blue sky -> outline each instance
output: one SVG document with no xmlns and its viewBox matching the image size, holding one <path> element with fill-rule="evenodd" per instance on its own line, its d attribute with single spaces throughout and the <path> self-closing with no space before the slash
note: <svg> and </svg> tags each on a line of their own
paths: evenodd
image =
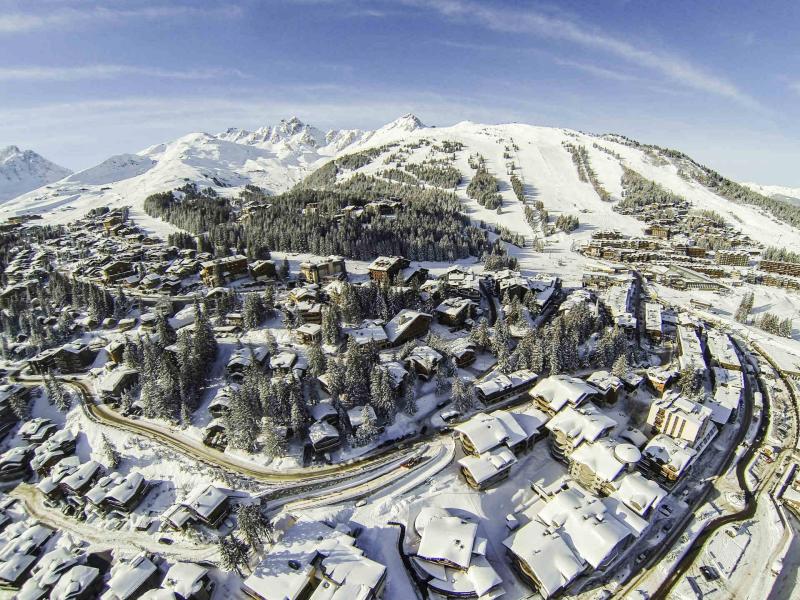
<svg viewBox="0 0 800 600">
<path fill-rule="evenodd" d="M 800 187 L 800 2 L 669 2 L 609 0 L 559 2 L 444 0 L 243 0 L 220 1 L 110 0 L 97 4 L 86 0 L 0 0 L 0 147 L 11 143 L 30 148 L 73 170 L 88 167 L 115 153 L 130 152 L 195 131 L 217 132 L 232 126 L 252 129 L 292 115 L 323 128 L 373 128 L 411 111 L 427 123 L 442 126 L 466 119 L 490 123 L 516 121 L 599 132 L 617 132 L 647 142 L 678 148 L 733 178 Z"/>
</svg>

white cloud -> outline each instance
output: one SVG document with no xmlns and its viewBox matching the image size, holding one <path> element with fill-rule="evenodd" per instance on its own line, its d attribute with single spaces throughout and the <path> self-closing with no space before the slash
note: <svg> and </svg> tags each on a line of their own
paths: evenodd
<svg viewBox="0 0 800 600">
<path fill-rule="evenodd" d="M 242 15 L 241 7 L 234 5 L 222 5 L 210 7 L 199 7 L 188 5 L 158 5 L 129 7 L 119 6 L 80 6 L 56 8 L 39 12 L 8 12 L 0 13 L 0 33 L 13 34 L 51 29 L 57 27 L 69 27 L 106 22 L 120 22 L 133 19 L 146 20 L 169 19 L 198 17 L 213 18 L 233 18 Z"/>
<path fill-rule="evenodd" d="M 207 80 L 225 77 L 245 78 L 248 76 L 236 69 L 223 69 L 219 68 L 175 70 L 153 67 L 113 64 L 95 64 L 90 65 L 59 67 L 31 66 L 9 67 L 0 67 L 0 81 L 66 81 L 108 79 L 126 76 L 138 76 L 184 80 Z"/>
<path fill-rule="evenodd" d="M 751 109 L 763 110 L 757 101 L 725 78 L 708 72 L 684 59 L 670 53 L 641 48 L 596 29 L 591 29 L 565 17 L 556 17 L 532 10 L 507 9 L 468 0 L 401 0 L 406 4 L 421 8 L 433 9 L 447 18 L 467 21 L 488 27 L 493 30 L 509 33 L 533 34 L 542 37 L 570 42 L 587 48 L 604 52 L 639 66 L 656 72 L 674 82 L 690 88 L 727 98 Z"/>
</svg>

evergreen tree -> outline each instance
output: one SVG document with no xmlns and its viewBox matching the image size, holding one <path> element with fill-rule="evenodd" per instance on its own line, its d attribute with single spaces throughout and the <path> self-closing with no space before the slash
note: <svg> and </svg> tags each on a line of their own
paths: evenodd
<svg viewBox="0 0 800 600">
<path fill-rule="evenodd" d="M 622 378 L 628 373 L 630 369 L 626 355 L 622 353 L 616 360 L 613 365 L 612 369 L 612 373 L 618 377 Z"/>
<path fill-rule="evenodd" d="M 309 347 L 307 354 L 308 366 L 308 371 L 313 377 L 317 377 L 323 374 L 326 370 L 326 359 L 319 344 L 315 343 Z"/>
<path fill-rule="evenodd" d="M 262 420 L 262 438 L 264 442 L 264 451 L 270 458 L 281 458 L 285 456 L 287 451 L 287 446 L 285 438 L 279 434 L 271 417 L 267 416 Z"/>
<path fill-rule="evenodd" d="M 323 309 L 322 318 L 322 335 L 324 343 L 329 344 L 336 344 L 340 335 L 340 328 L 334 307 L 328 307 Z"/>
<path fill-rule="evenodd" d="M 265 540 L 271 542 L 273 529 L 270 522 L 263 514 L 260 506 L 253 504 L 247 505 L 240 505 L 237 510 L 237 521 L 238 527 L 243 539 L 251 548 L 256 549 L 262 546 Z"/>
<path fill-rule="evenodd" d="M 366 404 L 369 399 L 369 372 L 367 368 L 367 362 L 361 349 L 352 337 L 350 338 L 345 355 L 345 367 L 344 382 L 345 388 L 348 398 L 348 402 L 352 405 L 359 405 Z"/>
<path fill-rule="evenodd" d="M 369 409 L 366 405 L 362 409 L 361 414 L 362 422 L 356 432 L 356 441 L 357 445 L 362 446 L 369 444 L 377 437 L 378 433 L 377 425 L 371 411 Z"/>
<path fill-rule="evenodd" d="M 280 279 L 285 280 L 289 276 L 290 270 L 290 266 L 287 257 L 284 257 L 278 268 L 278 275 Z"/>
<path fill-rule="evenodd" d="M 236 449 L 241 449 L 252 452 L 259 431 L 260 420 L 255 412 L 253 405 L 245 395 L 240 390 L 232 392 L 229 402 L 229 409 L 226 419 L 229 446 Z"/>
<path fill-rule="evenodd" d="M 162 314 L 158 312 L 156 322 L 156 331 L 162 347 L 165 347 L 175 343 L 177 339 L 177 335 L 174 329 L 170 324 L 167 318 Z"/>
<path fill-rule="evenodd" d="M 448 390 L 449 386 L 449 382 L 446 374 L 444 369 L 440 367 L 437 371 L 436 376 L 436 390 L 435 392 L 437 396 L 441 396 L 445 394 Z"/>
<path fill-rule="evenodd" d="M 113 470 L 118 468 L 120 461 L 120 455 L 116 448 L 113 446 L 104 433 L 101 436 L 99 447 L 99 453 L 103 462 L 108 469 Z"/>
<path fill-rule="evenodd" d="M 463 414 L 464 414 L 473 408 L 474 404 L 473 390 L 467 383 L 458 377 L 453 381 L 452 388 L 452 404 L 454 409 Z"/>
<path fill-rule="evenodd" d="M 264 313 L 265 318 L 272 318 L 275 313 L 275 292 L 273 287 L 267 287 L 264 292 L 262 302 Z"/>
<path fill-rule="evenodd" d="M 248 562 L 248 553 L 249 549 L 247 544 L 237 538 L 233 534 L 229 534 L 220 538 L 218 542 L 218 548 L 220 559 L 220 566 L 227 571 L 235 571 L 242 577 L 241 567 L 246 566 Z"/>
<path fill-rule="evenodd" d="M 403 407 L 406 414 L 413 416 L 417 413 L 416 392 L 413 380 L 405 385 L 403 393 Z"/>
<path fill-rule="evenodd" d="M 245 295 L 244 298 L 242 313 L 243 324 L 245 329 L 250 330 L 256 329 L 264 319 L 265 311 L 262 300 L 258 294 L 251 293 Z"/>
</svg>

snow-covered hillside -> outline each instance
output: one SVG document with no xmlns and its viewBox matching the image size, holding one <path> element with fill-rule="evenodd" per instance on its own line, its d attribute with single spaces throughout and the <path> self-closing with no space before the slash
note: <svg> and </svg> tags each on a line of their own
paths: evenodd
<svg viewBox="0 0 800 600">
<path fill-rule="evenodd" d="M 66 222 L 99 205 L 131 205 L 133 215 L 145 229 L 164 232 L 173 227 L 142 214 L 142 201 L 149 195 L 194 182 L 203 187 L 213 187 L 222 195 L 234 195 L 250 183 L 276 194 L 286 190 L 334 157 L 392 144 L 357 170 L 370 175 L 392 167 L 392 153 L 400 151 L 406 164 L 435 160 L 432 147 L 445 141 L 463 144 L 452 163 L 464 176 L 457 193 L 471 218 L 503 226 L 526 237 L 531 235 L 520 203 L 516 201 L 510 182 L 511 166 L 524 183 L 528 198 L 541 201 L 553 218 L 563 213 L 580 217 L 580 229 L 564 239 L 559 248 L 588 237 L 594 229 L 612 227 L 632 236 L 642 232 L 641 222 L 612 211 L 613 202 L 602 202 L 591 184 L 581 180 L 565 143 L 584 147 L 600 184 L 614 200 L 621 197 L 620 177 L 625 166 L 687 198 L 694 206 L 719 212 L 735 225 L 747 224 L 747 234 L 766 245 L 780 238 L 782 245 L 800 247 L 800 232 L 751 206 L 731 203 L 698 183 L 681 176 L 678 165 L 614 136 L 597 136 L 564 129 L 517 124 L 489 125 L 466 122 L 443 128 L 426 127 L 415 115 L 406 115 L 374 131 L 348 130 L 322 131 L 295 118 L 253 131 L 232 128 L 219 134 L 195 133 L 133 153 L 113 157 L 96 166 L 27 193 L 0 206 L 0 218 L 23 213 L 49 213 L 53 222 Z M 467 197 L 465 189 L 474 171 L 469 165 L 469 156 L 480 152 L 490 172 L 499 179 L 504 205 L 501 214 L 483 207 Z M 340 179 L 354 174 L 354 170 L 339 174 Z"/>
<path fill-rule="evenodd" d="M 71 171 L 56 164 L 46 159 L 32 150 L 22 150 L 18 147 L 12 145 L 0 150 L 0 203 L 69 175 Z"/>
</svg>

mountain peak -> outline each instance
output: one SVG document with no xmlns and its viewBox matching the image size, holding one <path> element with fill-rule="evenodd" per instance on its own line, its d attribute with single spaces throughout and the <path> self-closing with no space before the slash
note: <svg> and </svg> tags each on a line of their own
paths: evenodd
<svg viewBox="0 0 800 600">
<path fill-rule="evenodd" d="M 29 191 L 61 179 L 71 174 L 71 171 L 53 163 L 32 150 L 22 150 L 15 144 L 0 150 L 0 202 L 10 199 Z"/>
<path fill-rule="evenodd" d="M 415 115 L 411 113 L 408 113 L 381 127 L 382 131 L 395 130 L 412 131 L 428 127 Z"/>
</svg>

